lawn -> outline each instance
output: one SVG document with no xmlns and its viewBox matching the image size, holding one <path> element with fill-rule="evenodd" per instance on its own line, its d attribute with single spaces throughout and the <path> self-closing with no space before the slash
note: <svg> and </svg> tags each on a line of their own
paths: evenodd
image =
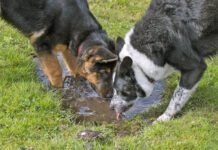
<svg viewBox="0 0 218 150">
<path fill-rule="evenodd" d="M 38 80 L 35 71 L 35 67 L 32 61 L 31 56 L 33 49 L 26 38 L 22 36 L 19 32 L 0 19 L 0 149 L 6 150 L 23 149 L 21 150 L 30 149 L 84 149 L 85 142 L 77 139 L 77 133 L 85 129 L 100 131 L 104 133 L 103 139 L 90 142 L 94 149 L 114 149 L 118 150 L 153 149 L 179 149 L 190 150 L 196 149 L 209 150 L 218 150 L 218 57 L 208 60 L 208 69 L 203 78 L 197 91 L 183 110 L 175 119 L 169 122 L 152 126 L 144 122 L 141 118 L 146 117 L 153 119 L 163 112 L 166 107 L 168 100 L 174 89 L 178 80 L 178 75 L 172 76 L 167 82 L 168 87 L 165 92 L 163 104 L 140 116 L 131 121 L 123 122 L 120 126 L 112 124 L 95 125 L 91 124 L 76 124 L 71 113 L 67 110 L 62 110 L 60 106 L 59 96 L 51 91 L 47 91 Z M 143 14 L 149 4 L 149 0 L 89 0 L 91 8 L 95 15 L 114 40 L 119 35 L 123 36 L 130 28 Z M 125 137 L 118 134 L 120 130 L 129 132 Z"/>
</svg>

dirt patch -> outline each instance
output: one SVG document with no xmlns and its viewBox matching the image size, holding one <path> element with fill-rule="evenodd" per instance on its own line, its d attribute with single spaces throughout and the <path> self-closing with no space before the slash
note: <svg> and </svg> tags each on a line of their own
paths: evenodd
<svg viewBox="0 0 218 150">
<path fill-rule="evenodd" d="M 76 121 L 79 122 L 84 122 L 89 121 L 87 122 L 102 123 L 109 123 L 114 122 L 116 121 L 116 117 L 115 112 L 110 109 L 109 106 L 109 102 L 101 99 L 99 98 L 94 98 L 89 97 L 85 98 L 81 98 L 74 100 L 62 100 L 63 104 L 62 102 L 64 108 L 70 108 L 76 115 Z"/>
<path fill-rule="evenodd" d="M 116 122 L 116 116 L 114 111 L 110 110 L 109 105 L 109 100 L 105 99 L 99 98 L 97 94 L 93 89 L 90 83 L 84 79 L 80 77 L 75 78 L 69 76 L 69 73 L 65 66 L 62 57 L 59 53 L 58 58 L 63 70 L 64 87 L 62 90 L 62 98 L 61 102 L 64 109 L 70 109 L 73 113 L 74 117 L 76 114 L 76 122 L 88 122 L 105 123 L 103 122 L 109 123 Z M 143 99 L 138 99 L 131 109 L 124 113 L 124 118 L 131 119 L 138 114 L 148 111 L 151 107 L 157 104 L 161 101 L 162 95 L 164 88 L 164 82 L 157 82 L 154 90 L 152 94 L 149 98 Z M 44 74 L 39 64 L 37 57 L 35 57 L 34 60 L 36 62 L 37 66 L 36 70 L 40 80 L 47 87 L 49 87 L 49 82 L 47 78 Z M 128 133 L 121 132 L 121 134 L 124 133 L 124 135 Z"/>
</svg>

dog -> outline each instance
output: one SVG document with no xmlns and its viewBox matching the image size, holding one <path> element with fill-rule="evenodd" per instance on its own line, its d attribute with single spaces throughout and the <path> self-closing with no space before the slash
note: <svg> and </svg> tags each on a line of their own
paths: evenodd
<svg viewBox="0 0 218 150">
<path fill-rule="evenodd" d="M 63 86 L 62 77 L 62 70 L 58 61 L 54 53 L 61 52 L 65 63 L 72 75 L 78 74 L 82 76 L 92 83 L 101 97 L 112 97 L 113 90 L 112 85 L 112 76 L 115 65 L 118 58 L 114 53 L 114 43 L 108 36 L 105 30 L 103 30 L 100 24 L 90 11 L 87 0 L 52 0 L 54 1 L 46 0 L 0 0 L 0 14 L 3 19 L 10 23 L 30 39 L 31 44 L 33 45 L 40 60 L 44 72 L 48 77 L 52 86 L 59 88 Z"/>
<path fill-rule="evenodd" d="M 150 5 L 146 13 L 126 35 L 125 41 L 120 38 L 117 39 L 117 48 L 119 55 L 119 61 L 117 65 L 116 70 L 113 76 L 114 84 L 114 95 L 111 102 L 111 108 L 116 110 L 118 120 L 122 113 L 131 106 L 138 97 L 145 97 L 150 95 L 154 87 L 156 81 L 164 79 L 177 70 L 181 73 L 180 82 L 175 90 L 168 107 L 164 113 L 159 117 L 158 117 L 156 122 L 168 121 L 174 117 L 185 105 L 195 90 L 207 67 L 204 59 L 207 57 L 216 55 L 218 50 L 218 0 L 213 0 L 209 1 L 205 0 L 153 0 Z"/>
</svg>

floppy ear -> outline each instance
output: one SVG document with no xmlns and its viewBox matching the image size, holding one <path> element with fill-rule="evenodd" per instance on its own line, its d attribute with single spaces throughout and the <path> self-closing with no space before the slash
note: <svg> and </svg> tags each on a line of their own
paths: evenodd
<svg viewBox="0 0 218 150">
<path fill-rule="evenodd" d="M 118 56 L 113 53 L 110 51 L 106 49 L 99 49 L 94 57 L 96 58 L 94 59 L 96 63 L 107 63 L 116 62 L 118 60 Z"/>
<path fill-rule="evenodd" d="M 82 60 L 86 62 L 88 61 L 92 61 L 92 63 L 105 63 L 116 62 L 118 60 L 118 56 L 113 53 L 107 49 L 103 48 L 95 48 L 91 50 L 90 50 L 86 53 L 83 54 L 81 58 Z"/>
<path fill-rule="evenodd" d="M 125 43 L 124 39 L 120 37 L 118 37 L 116 41 L 115 49 L 116 51 L 117 56 L 118 55 L 122 49 Z"/>
<path fill-rule="evenodd" d="M 133 62 L 131 58 L 127 56 L 127 57 L 124 58 L 120 65 L 120 73 L 123 74 L 127 73 L 129 70 L 130 68 L 131 70 L 132 64 Z"/>
</svg>

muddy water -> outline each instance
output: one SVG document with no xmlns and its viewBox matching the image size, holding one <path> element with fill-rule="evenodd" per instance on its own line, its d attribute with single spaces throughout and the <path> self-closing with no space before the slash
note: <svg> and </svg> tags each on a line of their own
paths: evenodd
<svg viewBox="0 0 218 150">
<path fill-rule="evenodd" d="M 67 77 L 65 80 L 64 88 L 62 91 L 62 104 L 63 108 L 70 108 L 76 115 L 76 121 L 81 122 L 87 121 L 99 123 L 104 122 L 114 122 L 115 120 L 115 112 L 109 109 L 109 101 L 110 100 L 106 99 L 99 98 L 95 91 L 92 88 L 88 82 L 84 79 L 80 77 L 76 78 L 71 77 Z"/>
<path fill-rule="evenodd" d="M 63 100 L 63 107 L 66 108 L 70 108 L 76 115 L 76 121 L 79 122 L 85 122 L 87 121 L 97 123 L 101 123 L 105 122 L 108 123 L 116 121 L 115 118 L 115 112 L 111 110 L 110 110 L 108 102 L 99 98 L 92 98 L 89 97 L 85 98 L 79 98 L 75 100 Z"/>
<path fill-rule="evenodd" d="M 97 94 L 92 88 L 90 84 L 84 79 L 79 77 L 78 78 L 74 78 L 69 76 L 69 73 L 65 66 L 63 62 L 62 57 L 59 53 L 58 58 L 61 63 L 61 65 L 63 69 L 64 88 L 62 90 L 62 105 L 64 109 L 71 109 L 73 113 L 77 115 L 76 120 L 80 122 L 98 122 L 96 123 L 106 122 L 110 123 L 116 121 L 115 112 L 109 109 L 109 100 L 105 99 L 99 98 Z M 162 82 L 157 82 L 155 86 L 155 88 L 152 94 L 149 98 L 143 99 L 138 99 L 133 107 L 131 107 L 128 111 L 124 113 L 124 118 L 129 119 L 130 119 L 139 114 L 149 110 L 149 108 L 160 102 L 162 93 L 164 89 L 164 83 Z M 34 63 L 35 61 L 37 65 L 36 69 L 37 73 L 41 82 L 49 89 L 49 82 L 47 78 L 44 74 L 39 64 L 38 58 L 34 58 Z"/>
</svg>

